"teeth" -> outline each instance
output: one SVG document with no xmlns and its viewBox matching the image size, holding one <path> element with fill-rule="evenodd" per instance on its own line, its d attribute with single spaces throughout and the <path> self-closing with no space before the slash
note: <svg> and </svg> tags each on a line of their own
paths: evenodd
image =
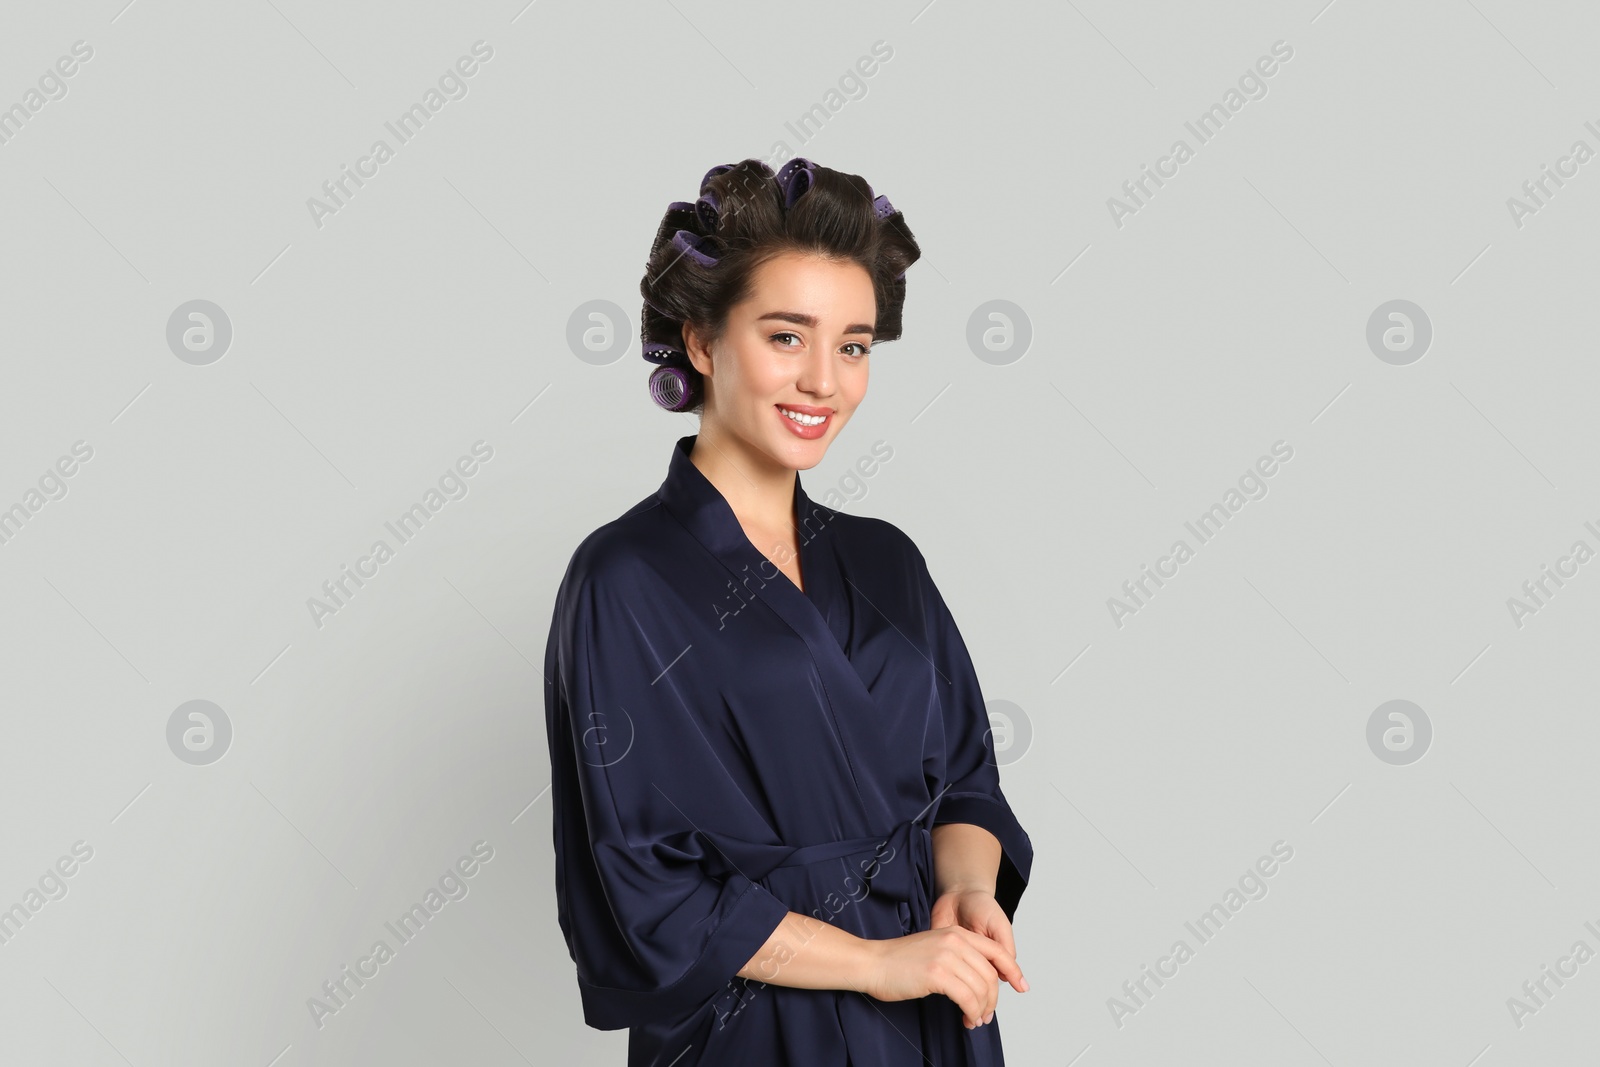
<svg viewBox="0 0 1600 1067">
<path fill-rule="evenodd" d="M 787 416 L 794 421 L 802 425 L 809 426 L 816 426 L 821 424 L 826 420 L 827 416 L 814 416 L 802 414 L 780 406 L 780 410 Z"/>
</svg>

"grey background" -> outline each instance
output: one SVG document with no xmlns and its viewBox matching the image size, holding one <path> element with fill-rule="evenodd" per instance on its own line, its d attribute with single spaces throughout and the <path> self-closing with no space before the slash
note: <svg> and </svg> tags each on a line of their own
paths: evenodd
<svg viewBox="0 0 1600 1067">
<path fill-rule="evenodd" d="M 1592 1056 L 1600 1026 L 1600 961 L 1590 961 L 1519 1028 L 1506 1001 L 1600 925 L 1594 648 L 1600 563 L 1591 561 L 1519 627 L 1506 602 L 1600 522 L 1593 305 L 1599 162 L 1592 161 L 1519 227 L 1506 202 L 1600 123 L 1593 5 L 1451 2 L 756 5 L 670 0 L 615 4 L 111 3 L 8 6 L 0 39 L 0 106 L 16 102 L 80 39 L 95 52 L 1 149 L 0 506 L 11 508 L 81 439 L 94 453 L 0 550 L 4 740 L 0 753 L 0 907 L 19 902 L 78 840 L 94 853 L 0 950 L 0 1059 L 9 1064 L 358 1064 L 623 1062 L 626 1033 L 587 1031 L 555 913 L 540 666 L 557 581 L 578 539 L 656 489 L 675 439 L 697 424 L 651 406 L 637 340 L 639 274 L 660 214 L 716 163 L 799 156 L 864 176 L 902 210 L 921 243 L 900 341 L 879 347 L 868 399 L 805 486 L 816 497 L 881 439 L 895 452 L 849 509 L 895 521 L 919 543 L 962 628 L 989 698 L 1022 709 L 1032 742 L 1008 754 L 1002 782 L 1038 852 L 1015 929 L 1031 992 L 1002 991 L 999 1014 L 1012 1063 L 1551 1064 Z M 494 849 L 467 887 L 320 1029 L 306 1004 L 478 840 Z M 306 604 L 481 439 L 494 456 L 344 607 L 317 627 Z M 305 206 L 480 39 L 494 56 L 320 229 Z M 1423 358 L 1393 366 L 1367 346 L 1367 319 L 1389 300 L 1414 301 L 1434 332 Z M 1367 746 L 1368 718 L 1387 700 L 1414 701 L 1433 727 L 1422 759 L 1394 766 Z M 168 318 L 189 300 L 213 301 L 233 329 L 222 358 L 195 366 L 167 346 Z M 214 701 L 233 731 L 222 758 L 196 766 L 168 747 L 169 719 L 189 700 Z M 1022 358 L 995 364 L 968 348 L 968 318 L 991 299 L 1021 307 L 1033 336 Z M 1209 544 L 1184 530 L 1281 439 L 1294 453 Z M 1184 130 L 1282 39 L 1295 52 L 1209 144 Z M 1281 839 L 1294 854 L 1206 945 L 1185 929 Z M 1106 602 L 1182 537 L 1196 552 L 1135 616 L 1114 623 Z M 1119 228 L 1106 202 L 1182 137 L 1196 155 Z M 1195 955 L 1120 1027 L 1107 1002 L 1182 937 Z M 611 363 L 568 346 L 568 318 L 595 299 L 625 309 Z M 804 142 L 788 129 L 878 42 L 894 51 Z"/>
</svg>

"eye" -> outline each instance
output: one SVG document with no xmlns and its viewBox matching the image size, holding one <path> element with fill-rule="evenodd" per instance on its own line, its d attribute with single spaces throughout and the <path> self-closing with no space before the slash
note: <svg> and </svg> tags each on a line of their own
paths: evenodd
<svg viewBox="0 0 1600 1067">
<path fill-rule="evenodd" d="M 856 358 L 864 357 L 870 354 L 870 348 L 858 342 L 848 342 L 845 347 L 849 348 L 853 347 L 861 350 L 855 354 Z"/>
<path fill-rule="evenodd" d="M 771 335 L 770 340 L 776 341 L 780 338 L 786 337 L 793 338 L 798 341 L 800 339 L 798 335 L 792 332 L 785 331 Z M 795 347 L 791 345 L 786 345 L 783 347 Z"/>
</svg>

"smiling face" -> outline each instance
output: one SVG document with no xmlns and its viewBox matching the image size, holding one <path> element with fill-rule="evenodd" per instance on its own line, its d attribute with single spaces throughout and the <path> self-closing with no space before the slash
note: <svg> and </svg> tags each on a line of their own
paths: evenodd
<svg viewBox="0 0 1600 1067">
<path fill-rule="evenodd" d="M 876 301 L 870 274 L 856 262 L 831 260 L 809 253 L 785 251 L 764 262 L 753 274 L 750 297 L 730 309 L 723 337 L 708 347 L 690 326 L 685 328 L 686 349 L 694 366 L 705 378 L 706 400 L 701 430 L 711 439 L 731 443 L 787 469 L 809 469 L 817 464 L 864 397 L 868 382 L 868 355 L 875 327 Z"/>
</svg>

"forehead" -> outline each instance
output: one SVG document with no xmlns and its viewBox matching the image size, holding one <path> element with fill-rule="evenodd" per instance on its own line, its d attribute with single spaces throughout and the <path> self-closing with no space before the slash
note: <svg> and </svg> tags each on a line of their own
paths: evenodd
<svg viewBox="0 0 1600 1067">
<path fill-rule="evenodd" d="M 752 314 L 762 314 L 770 310 L 798 311 L 814 315 L 824 322 L 831 319 L 872 322 L 874 317 L 875 296 L 870 275 L 861 265 L 851 260 L 836 260 L 802 252 L 786 251 L 762 263 L 752 276 L 751 295 L 746 302 Z"/>
</svg>

